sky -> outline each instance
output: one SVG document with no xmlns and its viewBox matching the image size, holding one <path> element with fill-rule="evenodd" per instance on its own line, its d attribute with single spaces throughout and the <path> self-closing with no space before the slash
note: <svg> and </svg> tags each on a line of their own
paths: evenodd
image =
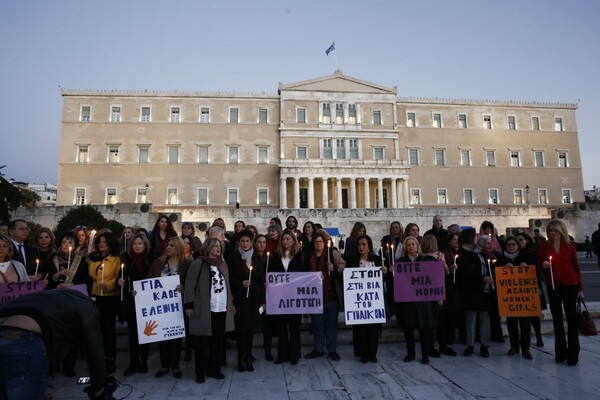
<svg viewBox="0 0 600 400">
<path fill-rule="evenodd" d="M 514 0 L 431 1 L 369 0 L 322 1 L 306 0 L 163 0 L 52 0 L 0 0 L 0 165 L 5 178 L 34 183 L 57 182 L 62 106 L 61 89 L 99 89 L 264 92 L 276 94 L 279 82 L 290 83 L 332 74 L 337 67 L 346 75 L 388 87 L 397 86 L 399 97 L 424 97 L 579 103 L 577 119 L 585 189 L 600 185 L 600 138 L 595 120 L 600 108 L 600 1 Z M 335 41 L 336 51 L 326 57 L 325 50 Z"/>
</svg>

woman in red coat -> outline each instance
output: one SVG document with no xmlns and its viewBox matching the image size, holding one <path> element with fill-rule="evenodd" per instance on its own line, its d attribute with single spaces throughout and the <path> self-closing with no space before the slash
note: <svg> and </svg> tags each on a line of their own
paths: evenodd
<svg viewBox="0 0 600 400">
<path fill-rule="evenodd" d="M 580 347 L 579 343 L 576 310 L 577 298 L 583 298 L 583 290 L 582 279 L 576 252 L 575 244 L 570 242 L 567 229 L 564 223 L 559 220 L 551 220 L 546 230 L 548 241 L 540 243 L 540 262 L 545 270 L 545 280 L 548 292 L 551 313 L 553 320 L 555 339 L 555 361 L 561 363 L 566 360 L 569 365 L 573 366 L 577 364 Z M 567 323 L 567 340 L 565 340 L 565 332 L 563 322 L 563 306 L 565 311 Z"/>
</svg>

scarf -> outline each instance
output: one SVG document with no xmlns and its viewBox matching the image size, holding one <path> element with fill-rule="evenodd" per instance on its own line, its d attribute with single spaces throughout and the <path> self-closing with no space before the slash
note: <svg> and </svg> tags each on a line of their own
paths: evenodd
<svg viewBox="0 0 600 400">
<path fill-rule="evenodd" d="M 175 268 L 171 268 L 168 263 L 169 262 L 166 262 L 161 274 L 161 276 L 173 276 L 178 275 L 179 267 L 179 265 L 178 264 Z"/>
<path fill-rule="evenodd" d="M 145 259 L 146 258 L 144 254 L 141 254 L 133 253 L 132 259 L 136 274 L 137 273 L 142 273 L 144 269 Z"/>
<path fill-rule="evenodd" d="M 244 260 L 246 264 L 246 266 L 250 266 L 252 264 L 252 260 L 254 249 L 252 248 L 249 249 L 251 250 L 245 251 L 238 247 L 238 250 L 243 261 Z"/>
<path fill-rule="evenodd" d="M 519 254 L 519 252 L 514 253 L 510 254 L 505 251 L 504 250 L 503 254 L 508 260 L 512 261 L 511 264 L 516 259 Z"/>
<path fill-rule="evenodd" d="M 215 266 L 219 267 L 223 261 L 223 258 L 220 257 L 214 258 L 207 256 L 201 256 L 200 259 L 206 263 L 211 266 Z"/>
</svg>

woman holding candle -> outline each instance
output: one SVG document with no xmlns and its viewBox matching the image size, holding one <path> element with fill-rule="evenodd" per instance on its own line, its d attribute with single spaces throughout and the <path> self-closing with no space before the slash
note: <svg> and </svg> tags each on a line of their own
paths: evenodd
<svg viewBox="0 0 600 400">
<path fill-rule="evenodd" d="M 118 284 L 123 288 L 128 330 L 128 339 L 130 358 L 130 364 L 124 372 L 124 376 L 130 376 L 138 372 L 143 373 L 148 373 L 148 364 L 149 344 L 139 345 L 134 291 L 133 290 L 133 282 L 146 279 L 151 268 L 150 247 L 149 241 L 146 235 L 142 233 L 136 233 L 129 241 L 127 252 L 122 254 L 121 258 L 124 265 L 124 277 L 118 280 Z"/>
<path fill-rule="evenodd" d="M 306 259 L 310 272 L 321 272 L 323 277 L 323 314 L 311 314 L 312 325 L 314 337 L 314 349 L 303 358 L 310 359 L 320 357 L 324 355 L 324 347 L 326 342 L 329 358 L 334 361 L 339 361 L 340 357 L 337 351 L 337 334 L 338 316 L 340 309 L 340 304 L 344 299 L 338 297 L 335 286 L 336 281 L 341 282 L 343 278 L 343 270 L 346 266 L 346 262 L 341 256 L 339 252 L 336 248 L 331 246 L 331 239 L 320 231 L 313 236 L 312 245 L 312 251 L 308 253 Z"/>
<path fill-rule="evenodd" d="M 154 260 L 147 278 L 154 278 L 170 276 L 179 276 L 179 284 L 175 289 L 182 294 L 190 262 L 189 260 L 185 259 L 183 247 L 183 240 L 177 236 L 172 236 L 166 239 L 166 245 L 164 254 L 160 257 Z M 182 376 L 182 372 L 179 368 L 180 356 L 182 345 L 182 338 L 176 338 L 159 342 L 161 369 L 155 374 L 155 378 L 160 378 L 164 376 L 169 369 L 171 369 L 175 378 L 179 380 Z"/>
<path fill-rule="evenodd" d="M 268 361 L 273 361 L 272 350 L 273 325 L 272 316 L 266 314 L 266 312 L 263 312 L 261 317 L 263 338 L 263 344 L 265 355 L 265 359 Z M 262 234 L 259 234 L 254 237 L 254 252 L 259 257 L 261 262 L 265 265 L 265 279 L 269 269 L 269 262 L 271 258 L 271 253 L 266 251 L 267 245 L 267 240 L 266 236 Z M 262 281 L 263 286 L 266 286 L 266 281 Z"/>
<path fill-rule="evenodd" d="M 290 314 L 286 315 L 277 315 L 273 316 L 274 326 L 279 338 L 277 359 L 274 363 L 279 364 L 289 360 L 292 365 L 296 365 L 301 356 L 301 334 L 300 330 L 301 320 L 301 314 Z M 300 245 L 295 234 L 290 231 L 286 230 L 282 233 L 280 243 L 275 253 L 271 258 L 269 266 L 269 272 L 305 272 L 308 270 L 305 264 L 305 257 Z"/>
<path fill-rule="evenodd" d="M 190 318 L 190 331 L 195 338 L 194 351 L 196 383 L 204 383 L 206 375 L 221 380 L 224 376 L 221 371 L 225 333 L 234 331 L 233 304 L 232 292 L 229 283 L 229 272 L 228 267 L 223 258 L 223 244 L 217 237 L 209 237 L 205 241 L 200 251 L 201 255 L 190 266 L 186 281 L 183 301 L 185 313 Z"/>
<path fill-rule="evenodd" d="M 533 357 L 530 351 L 531 337 L 531 328 L 530 317 L 507 317 L 507 326 L 510 338 L 510 348 L 506 355 L 512 356 L 519 353 L 519 347 L 524 358 L 531 360 Z M 515 267 L 526 267 L 529 265 L 535 265 L 535 260 L 527 259 L 526 253 L 520 251 L 519 243 L 515 237 L 510 236 L 504 240 L 506 249 L 499 257 L 495 266 L 512 268 Z"/>
<path fill-rule="evenodd" d="M 66 232 L 60 240 L 60 245 L 58 249 L 51 254 L 49 258 L 49 268 L 45 276 L 48 275 L 48 283 L 46 289 L 62 288 L 69 285 L 78 284 L 84 284 L 88 283 L 87 259 L 83 252 L 74 252 L 75 247 L 78 239 L 73 232 Z"/>
<path fill-rule="evenodd" d="M 393 261 L 401 255 L 402 251 L 402 239 L 403 227 L 399 221 L 393 221 L 389 227 L 389 234 L 382 237 L 380 244 L 380 249 L 382 249 L 384 257 L 389 260 L 391 256 L 392 257 L 390 265 L 393 265 Z M 393 246 L 394 252 L 396 254 L 390 254 L 391 246 Z"/>
<path fill-rule="evenodd" d="M 40 279 L 44 277 L 49 271 L 50 266 L 49 261 L 50 254 L 55 250 L 55 238 L 53 232 L 48 228 L 42 227 L 36 236 L 35 241 L 37 245 L 38 254 L 36 258 L 36 267 L 35 280 Z"/>
<path fill-rule="evenodd" d="M 88 274 L 92 281 L 90 296 L 96 298 L 96 305 L 100 313 L 107 374 L 113 373 L 116 369 L 115 361 L 116 357 L 116 318 L 120 303 L 120 287 L 117 283 L 121 270 L 120 246 L 116 237 L 111 231 L 104 231 L 96 236 L 94 240 L 94 245 L 95 251 L 90 254 L 88 260 Z"/>
<path fill-rule="evenodd" d="M 133 228 L 128 226 L 123 229 L 123 230 L 119 238 L 119 241 L 121 246 L 121 250 L 126 253 L 129 242 L 134 234 L 133 229 Z"/>
<path fill-rule="evenodd" d="M 444 251 L 445 260 L 450 270 L 450 274 L 446 276 L 446 299 L 443 312 L 448 312 L 446 331 L 446 340 L 449 345 L 453 344 L 455 337 L 455 331 L 457 327 L 459 331 L 459 342 L 466 342 L 464 315 L 460 307 L 460 303 L 457 283 L 456 278 L 457 263 L 460 246 L 459 245 L 459 234 L 452 233 L 448 235 L 446 248 Z"/>
<path fill-rule="evenodd" d="M 460 298 L 460 302 L 465 314 L 466 343 L 467 347 L 464 352 L 464 356 L 471 356 L 474 352 L 476 320 L 478 323 L 481 346 L 480 351 L 481 357 L 489 358 L 489 335 L 490 329 L 488 308 L 491 286 L 494 282 L 490 275 L 487 260 L 482 257 L 480 249 L 475 246 L 476 236 L 476 229 L 469 228 L 460 232 L 459 241 L 460 247 L 457 262 L 457 281 Z M 479 237 L 479 246 L 484 240 L 489 240 L 489 236 Z"/>
<path fill-rule="evenodd" d="M 276 224 L 270 225 L 267 229 L 267 251 L 272 254 L 274 254 L 280 243 L 281 238 L 282 230 L 280 226 Z"/>
<path fill-rule="evenodd" d="M 565 361 L 572 366 L 577 364 L 580 349 L 576 313 L 577 298 L 583 298 L 583 287 L 581 274 L 576 251 L 575 244 L 570 242 L 566 226 L 562 221 L 554 219 L 550 221 L 546 229 L 548 240 L 539 244 L 539 260 L 546 273 L 545 278 L 553 321 L 555 340 L 555 361 L 561 363 Z M 563 321 L 563 307 L 567 322 L 567 338 L 565 341 L 565 331 Z"/>
<path fill-rule="evenodd" d="M 150 236 L 151 252 L 153 260 L 157 259 L 163 255 L 166 248 L 167 241 L 170 237 L 174 237 L 178 236 L 169 218 L 165 214 L 160 214 L 151 232 Z"/>
<path fill-rule="evenodd" d="M 381 324 L 361 324 L 352 326 L 354 355 L 360 358 L 361 363 L 377 362 L 377 353 Z M 381 263 L 381 257 L 376 256 L 373 252 L 373 244 L 371 239 L 368 235 L 363 235 L 357 239 L 358 257 L 348 260 L 348 267 L 356 267 L 360 268 L 371 267 L 380 267 L 385 277 L 387 270 Z"/>
<path fill-rule="evenodd" d="M 258 254 L 253 249 L 253 236 L 251 231 L 244 229 L 237 234 L 238 240 L 237 248 L 230 260 L 229 267 L 230 281 L 235 311 L 235 326 L 237 345 L 238 372 L 255 371 L 252 362 L 253 333 L 260 320 L 259 308 L 265 303 L 264 282 L 265 265 Z"/>
<path fill-rule="evenodd" d="M 431 351 L 431 346 L 433 334 L 433 330 L 436 320 L 434 312 L 434 302 L 405 302 L 396 304 L 402 309 L 403 321 L 403 328 L 406 340 L 407 354 L 403 361 L 408 362 L 414 361 L 416 356 L 415 347 L 415 338 L 414 333 L 415 329 L 419 329 L 420 340 L 421 344 L 422 363 L 426 365 L 429 364 L 429 355 Z M 404 239 L 402 255 L 397 262 L 414 262 L 423 261 L 421 254 L 421 248 L 418 239 L 413 236 L 409 236 Z"/>
<path fill-rule="evenodd" d="M 89 249 L 90 234 L 85 226 L 76 226 L 73 231 L 77 238 L 76 245 L 72 250 L 77 253 L 82 253 L 87 256 L 89 254 L 88 247 Z"/>
</svg>

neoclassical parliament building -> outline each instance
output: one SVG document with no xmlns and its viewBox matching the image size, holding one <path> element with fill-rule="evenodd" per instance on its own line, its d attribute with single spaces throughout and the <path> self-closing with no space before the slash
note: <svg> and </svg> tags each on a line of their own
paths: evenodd
<svg viewBox="0 0 600 400">
<path fill-rule="evenodd" d="M 134 91 L 107 90 L 97 91 L 63 89 L 62 135 L 60 149 L 57 205 L 140 203 L 151 203 L 155 209 L 173 212 L 184 209 L 254 208 L 311 209 L 454 208 L 493 205 L 497 207 L 559 207 L 585 200 L 576 119 L 577 104 L 400 97 L 396 87 L 388 87 L 347 76 L 338 70 L 331 75 L 294 83 L 280 83 L 277 93 L 229 93 Z"/>
</svg>

